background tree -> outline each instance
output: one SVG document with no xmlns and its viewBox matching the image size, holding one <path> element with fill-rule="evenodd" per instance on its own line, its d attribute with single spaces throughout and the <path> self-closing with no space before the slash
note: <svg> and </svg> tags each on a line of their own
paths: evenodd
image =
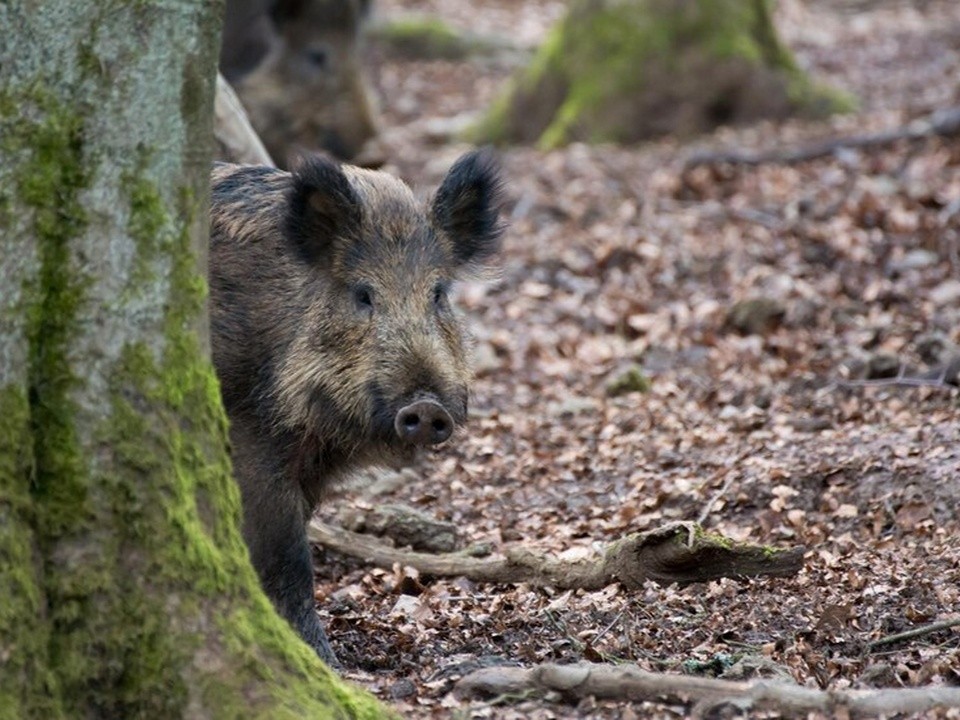
<svg viewBox="0 0 960 720">
<path fill-rule="evenodd" d="M 261 592 L 238 531 L 239 501 L 226 454 L 225 421 L 206 346 L 203 265 L 213 89 L 218 37 L 217 4 L 204 2 L 153 3 L 80 0 L 40 3 L 0 3 L 0 25 L 7 29 L 0 54 L 0 491 L 0 718 L 113 717 L 277 717 L 383 716 L 372 699 L 341 684 L 275 613 Z"/>
<path fill-rule="evenodd" d="M 632 142 L 668 133 L 681 136 L 705 131 L 717 126 L 795 114 L 821 115 L 849 106 L 851 101 L 836 91 L 815 84 L 799 68 L 788 49 L 778 39 L 766 0 L 574 0 L 566 17 L 556 27 L 531 62 L 470 134 L 481 141 L 535 143 L 546 149 L 572 141 Z"/>
</svg>

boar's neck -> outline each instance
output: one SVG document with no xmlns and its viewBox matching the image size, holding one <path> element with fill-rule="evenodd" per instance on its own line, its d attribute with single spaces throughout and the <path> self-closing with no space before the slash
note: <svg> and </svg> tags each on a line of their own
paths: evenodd
<svg viewBox="0 0 960 720">
<path fill-rule="evenodd" d="M 339 446 L 323 441 L 314 433 L 301 434 L 287 431 L 278 439 L 280 444 L 286 447 L 287 467 L 290 478 L 301 490 L 311 512 L 322 498 L 325 491 L 332 484 L 360 468 L 371 463 L 376 458 L 371 458 L 361 445 L 350 447 Z"/>
</svg>

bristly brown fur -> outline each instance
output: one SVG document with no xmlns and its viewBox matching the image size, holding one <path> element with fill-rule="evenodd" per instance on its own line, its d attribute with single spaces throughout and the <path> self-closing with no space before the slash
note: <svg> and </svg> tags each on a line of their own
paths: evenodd
<svg viewBox="0 0 960 720">
<path fill-rule="evenodd" d="M 325 641 L 314 616 L 303 615 L 304 583 L 288 566 L 303 567 L 304 524 L 329 482 L 366 463 L 388 462 L 411 451 L 395 427 L 405 406 L 427 400 L 442 407 L 457 428 L 466 421 L 469 372 L 463 323 L 447 301 L 448 286 L 462 273 L 488 261 L 499 249 L 499 178 L 488 156 L 472 153 L 456 163 L 429 206 L 419 203 L 406 185 L 387 174 L 338 165 L 318 157 L 308 158 L 291 173 L 268 168 L 216 165 L 212 173 L 210 282 L 213 355 L 230 421 L 235 471 L 244 499 L 244 531 L 256 567 L 276 604 L 315 646 Z M 295 558 L 286 557 L 293 545 L 301 549 Z M 295 529 L 276 527 L 278 522 L 297 525 Z M 282 587 L 297 587 L 293 596 Z"/>
</svg>

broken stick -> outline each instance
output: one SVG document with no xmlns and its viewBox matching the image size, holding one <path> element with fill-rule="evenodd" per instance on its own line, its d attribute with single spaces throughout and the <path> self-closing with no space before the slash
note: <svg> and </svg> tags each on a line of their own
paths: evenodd
<svg viewBox="0 0 960 720">
<path fill-rule="evenodd" d="M 627 589 L 636 589 L 649 579 L 664 584 L 676 583 L 683 585 L 725 577 L 740 578 L 763 576 L 787 577 L 796 574 L 802 566 L 804 547 L 781 549 L 737 543 L 718 535 L 705 532 L 695 523 L 671 523 L 651 531 L 631 534 L 610 544 L 594 557 L 582 560 L 568 561 L 520 547 L 508 548 L 503 558 L 476 558 L 457 553 L 434 555 L 396 549 L 377 540 L 314 520 L 308 527 L 308 539 L 336 551 L 388 569 L 396 564 L 412 567 L 427 576 L 464 576 L 479 582 L 512 584 L 523 583 L 565 589 L 597 590 L 617 581 Z"/>
<path fill-rule="evenodd" d="M 883 637 L 868 643 L 866 647 L 866 652 L 871 652 L 876 648 L 880 646 L 899 642 L 931 634 L 945 629 L 949 629 L 960 625 L 960 617 L 951 619 L 945 620 Z"/>
</svg>

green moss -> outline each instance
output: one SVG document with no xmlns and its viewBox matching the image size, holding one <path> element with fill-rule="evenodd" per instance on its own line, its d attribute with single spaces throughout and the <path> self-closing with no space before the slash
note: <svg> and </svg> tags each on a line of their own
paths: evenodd
<svg viewBox="0 0 960 720">
<path fill-rule="evenodd" d="M 637 365 L 633 365 L 612 379 L 606 386 L 606 391 L 609 396 L 614 397 L 633 392 L 648 392 L 651 387 L 651 381 L 644 373 L 642 368 Z"/>
<path fill-rule="evenodd" d="M 853 112 L 858 109 L 859 103 L 856 97 L 850 93 L 827 84 L 813 80 L 798 71 L 790 79 L 787 86 L 787 91 L 792 103 L 798 110 L 798 114 L 813 118 L 824 117 L 834 114 L 841 114 Z"/>
<path fill-rule="evenodd" d="M 549 149 L 564 144 L 585 112 L 618 94 L 635 92 L 642 76 L 637 70 L 646 56 L 663 51 L 670 33 L 652 24 L 653 14 L 635 12 L 641 6 L 617 5 L 589 5 L 581 12 L 573 11 L 548 45 L 548 59 L 544 64 L 546 72 L 555 72 L 565 77 L 568 88 L 566 96 L 537 143 L 542 149 Z M 604 132 L 592 132 L 595 141 L 605 141 Z"/>
<path fill-rule="evenodd" d="M 72 395 L 79 382 L 70 369 L 69 355 L 75 321 L 83 305 L 88 280 L 73 266 L 69 243 L 86 229 L 86 216 L 78 196 L 88 186 L 89 174 L 83 159 L 83 125 L 76 109 L 57 101 L 37 85 L 26 92 L 5 91 L 0 98 L 0 147 L 5 157 L 18 159 L 6 168 L 14 180 L 7 188 L 6 201 L 31 223 L 39 267 L 36 275 L 24 278 L 19 306 L 8 310 L 22 315 L 27 347 L 26 388 L 3 388 L 0 456 L 13 463 L 4 467 L 0 497 L 0 513 L 4 514 L 2 548 L 4 575 L 1 625 L 11 626 L 11 635 L 0 631 L 0 638 L 33 638 L 12 653 L 30 670 L 23 689 L 23 716 L 60 716 L 57 644 L 49 622 L 81 613 L 71 598 L 49 593 L 49 576 L 61 568 L 38 561 L 54 547 L 50 538 L 74 534 L 89 518 L 86 479 L 87 470 L 75 430 L 76 407 Z"/>
<path fill-rule="evenodd" d="M 0 388 L 0 504 L 19 514 L 28 514 L 31 510 L 31 501 L 29 495 L 29 486 L 33 471 L 33 442 L 31 428 L 29 403 L 24 389 L 12 385 Z"/>
<path fill-rule="evenodd" d="M 680 664 L 684 674 L 717 677 L 734 665 L 740 657 L 740 655 L 727 653 L 717 653 L 712 657 L 705 661 L 694 659 L 689 659 L 685 660 Z"/>
<path fill-rule="evenodd" d="M 95 51 L 96 35 L 98 24 L 95 22 L 91 24 L 91 34 L 89 38 L 79 44 L 78 53 L 78 65 L 82 72 L 87 77 L 102 77 L 107 75 L 105 64 Z"/>
<path fill-rule="evenodd" d="M 17 190 L 21 203 L 31 210 L 41 269 L 35 286 L 25 289 L 24 295 L 33 299 L 27 311 L 27 335 L 29 346 L 28 373 L 30 409 L 34 456 L 31 490 L 37 512 L 35 520 L 41 545 L 49 545 L 50 539 L 78 532 L 92 518 L 87 496 L 87 469 L 77 437 L 75 421 L 77 410 L 72 394 L 80 382 L 72 373 L 69 352 L 77 316 L 89 281 L 71 264 L 70 242 L 84 231 L 87 219 L 77 196 L 87 184 L 87 172 L 83 165 L 81 121 L 71 111 L 48 100 L 40 100 L 45 117 L 39 124 L 23 123 L 21 142 L 32 150 L 32 159 L 21 168 Z M 83 612 L 68 595 L 59 596 L 53 616 L 71 618 Z M 66 580 L 62 589 L 71 592 L 71 580 Z"/>
<path fill-rule="evenodd" d="M 182 77 L 180 101 L 180 108 L 181 116 L 189 122 L 195 122 L 209 114 L 211 95 L 211 79 L 202 60 L 192 57 L 188 62 L 184 63 Z M 193 136 L 200 136 L 198 132 Z"/>
<path fill-rule="evenodd" d="M 372 28 L 370 32 L 371 39 L 390 54 L 409 59 L 420 59 L 435 60 L 439 59 L 456 60 L 466 58 L 479 47 L 477 41 L 459 32 L 437 18 L 431 17 L 408 16 L 390 21 Z"/>
<path fill-rule="evenodd" d="M 124 175 L 123 185 L 129 189 L 130 213 L 127 226 L 128 233 L 136 244 L 136 263 L 129 277 L 128 290 L 135 291 L 150 282 L 152 278 L 152 263 L 155 259 L 160 247 L 160 234 L 163 229 L 163 216 L 158 211 L 162 206 L 161 201 L 150 184 L 143 179 L 142 168 Z"/>
<path fill-rule="evenodd" d="M 103 431 L 123 468 L 157 479 L 150 483 L 152 497 L 144 498 L 142 503 L 166 508 L 161 528 L 146 528 L 155 540 L 153 549 L 163 565 L 152 570 L 170 581 L 194 576 L 203 595 L 214 595 L 224 590 L 228 579 L 240 570 L 245 552 L 238 530 L 240 514 L 239 493 L 232 478 L 227 453 L 226 419 L 220 404 L 219 389 L 210 361 L 204 357 L 197 332 L 206 296 L 206 283 L 200 274 L 190 234 L 197 211 L 186 190 L 178 195 L 179 213 L 172 217 L 158 188 L 149 181 L 142 169 L 130 184 L 130 232 L 138 246 L 136 268 L 163 269 L 169 284 L 168 301 L 163 323 L 163 342 L 159 358 L 144 344 L 127 345 L 112 375 L 113 416 Z M 138 404 L 153 408 L 159 418 L 141 419 Z M 137 507 L 130 508 L 135 514 L 128 519 L 135 527 L 138 521 Z M 209 511 L 201 513 L 197 503 L 201 496 Z"/>
<path fill-rule="evenodd" d="M 33 470 L 33 448 L 28 397 L 23 387 L 7 386 L 0 389 L 0 720 L 19 720 L 26 717 L 62 718 L 55 678 L 46 666 L 48 630 L 43 620 L 44 600 L 36 570 L 34 536 L 28 521 L 32 513 L 29 485 Z"/>
<path fill-rule="evenodd" d="M 24 296 L 33 299 L 26 311 L 29 352 L 29 394 L 35 458 L 32 491 L 45 511 L 37 518 L 43 534 L 68 532 L 85 501 L 85 470 L 73 428 L 75 410 L 70 394 L 77 384 L 67 357 L 74 321 L 83 302 L 88 281 L 71 263 L 69 242 L 84 231 L 87 219 L 78 195 L 88 184 L 88 170 L 84 167 L 82 155 L 82 122 L 71 108 L 64 107 L 38 92 L 27 100 L 44 119 L 36 123 L 25 119 L 15 123 L 5 115 L 2 124 L 9 144 L 31 149 L 31 158 L 18 169 L 16 192 L 22 205 L 31 211 L 40 264 L 39 276 L 33 286 L 24 288 Z M 24 108 L 13 110 L 22 118 Z"/>
<path fill-rule="evenodd" d="M 565 35 L 562 23 L 552 29 L 526 69 L 510 81 L 507 91 L 494 100 L 493 105 L 478 122 L 464 132 L 464 140 L 475 143 L 505 143 L 513 141 L 535 141 L 550 119 L 537 117 L 545 113 L 551 116 L 569 89 L 569 79 L 555 68 L 563 52 Z M 540 84 L 552 82 L 557 85 L 555 93 L 540 89 Z M 523 100 L 532 96 L 538 97 L 535 105 L 528 107 Z M 526 116 L 523 123 L 516 122 L 516 116 Z"/>
<path fill-rule="evenodd" d="M 728 550 L 734 548 L 736 544 L 732 539 L 717 533 L 712 533 L 705 530 L 698 524 L 695 528 L 694 532 L 695 542 L 699 544 L 707 544 L 716 546 Z M 677 536 L 677 540 L 686 543 L 687 538 L 681 534 Z"/>
<path fill-rule="evenodd" d="M 259 676 L 268 687 L 277 683 L 276 673 L 264 658 L 282 659 L 281 669 L 284 675 L 300 678 L 301 682 L 292 685 L 282 698 L 282 702 L 271 711 L 271 717 L 295 719 L 305 717 L 360 718 L 386 718 L 395 716 L 365 692 L 351 687 L 341 681 L 328 669 L 320 664 L 314 652 L 299 640 L 287 623 L 274 613 L 263 595 L 222 617 L 221 625 L 231 656 L 243 659 L 249 672 Z M 236 695 L 220 696 L 223 689 L 213 686 L 208 689 L 211 699 L 229 703 L 228 707 L 238 707 L 238 718 L 243 716 L 243 698 Z M 318 703 L 327 708 L 321 715 L 315 715 Z"/>
<path fill-rule="evenodd" d="M 780 40 L 775 30 L 771 8 L 770 0 L 751 0 L 751 17 L 743 19 L 752 23 L 751 30 L 763 59 L 768 65 L 782 68 L 794 72 L 799 72 L 799 67 L 796 63 L 792 54 Z"/>
</svg>

